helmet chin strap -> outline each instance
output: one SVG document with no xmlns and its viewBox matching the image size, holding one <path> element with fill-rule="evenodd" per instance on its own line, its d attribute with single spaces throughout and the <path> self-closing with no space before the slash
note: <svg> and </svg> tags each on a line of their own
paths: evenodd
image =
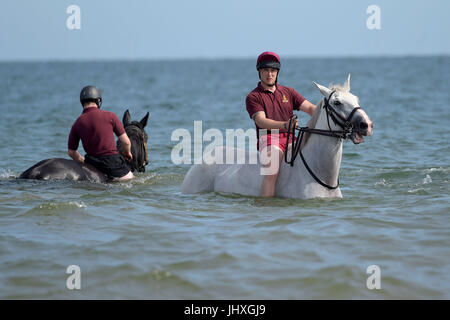
<svg viewBox="0 0 450 320">
<path fill-rule="evenodd" d="M 265 84 L 266 86 L 271 87 L 276 87 L 276 83 L 277 85 L 276 81 L 274 84 L 268 84 L 265 82 L 261 80 L 261 82 Z"/>
</svg>

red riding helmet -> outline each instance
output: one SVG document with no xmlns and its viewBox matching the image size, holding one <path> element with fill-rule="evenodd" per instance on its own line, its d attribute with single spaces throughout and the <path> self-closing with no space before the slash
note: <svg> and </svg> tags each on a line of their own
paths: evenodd
<svg viewBox="0 0 450 320">
<path fill-rule="evenodd" d="M 281 63 L 280 58 L 276 53 L 267 51 L 262 53 L 258 56 L 256 67 L 258 71 L 259 69 L 263 68 L 274 68 L 280 70 Z"/>
</svg>

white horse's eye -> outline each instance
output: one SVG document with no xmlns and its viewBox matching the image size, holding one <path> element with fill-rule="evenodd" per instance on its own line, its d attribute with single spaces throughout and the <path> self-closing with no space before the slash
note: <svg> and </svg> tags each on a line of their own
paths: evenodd
<svg viewBox="0 0 450 320">
<path fill-rule="evenodd" d="M 343 104 L 341 102 L 336 100 L 336 102 L 335 100 L 333 104 L 336 106 L 339 106 Z"/>
</svg>

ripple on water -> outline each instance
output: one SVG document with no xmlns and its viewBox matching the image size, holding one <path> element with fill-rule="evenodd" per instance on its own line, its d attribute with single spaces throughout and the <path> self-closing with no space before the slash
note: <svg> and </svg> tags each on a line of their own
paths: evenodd
<svg viewBox="0 0 450 320">
<path fill-rule="evenodd" d="M 440 167 L 438 168 L 434 168 L 424 169 L 423 172 L 428 174 L 437 172 L 440 173 L 449 174 L 450 172 L 450 168 L 446 168 Z"/>
<path fill-rule="evenodd" d="M 91 280 L 85 289 L 88 292 L 94 297 L 101 293 L 113 298 L 145 299 L 162 298 L 168 299 L 173 298 L 173 293 L 177 292 L 177 297 L 186 299 L 193 298 L 200 298 L 204 284 L 197 285 L 195 279 L 190 279 L 187 269 L 178 270 L 170 266 L 166 267 L 145 264 L 139 266 L 134 263 L 116 263 L 113 265 L 105 266 L 102 268 L 95 268 L 89 271 L 89 276 Z M 126 286 L 127 290 L 123 290 Z"/>
<path fill-rule="evenodd" d="M 42 203 L 28 210 L 24 213 L 23 213 L 18 216 L 30 216 L 37 215 L 35 216 L 44 215 L 58 215 L 62 213 L 65 215 L 67 211 L 79 210 L 84 211 L 88 206 L 82 201 L 70 201 L 68 202 L 48 202 Z"/>
<path fill-rule="evenodd" d="M 281 218 L 276 218 L 276 219 L 268 221 L 262 222 L 255 224 L 255 227 L 265 227 L 284 226 L 289 225 L 293 223 L 297 223 L 298 221 L 297 219 Z"/>
</svg>

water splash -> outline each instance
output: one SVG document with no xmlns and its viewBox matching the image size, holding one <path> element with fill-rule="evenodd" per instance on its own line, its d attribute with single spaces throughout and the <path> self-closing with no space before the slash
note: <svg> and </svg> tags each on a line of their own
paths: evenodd
<svg viewBox="0 0 450 320">
<path fill-rule="evenodd" d="M 18 173 L 11 171 L 13 170 L 7 169 L 1 169 L 0 172 L 0 179 L 14 179 L 18 177 L 19 175 Z"/>
<path fill-rule="evenodd" d="M 446 173 L 450 173 L 450 168 L 446 168 L 440 167 L 438 168 L 432 168 L 426 169 L 425 168 L 424 173 L 430 173 L 439 172 Z"/>
<path fill-rule="evenodd" d="M 82 201 L 70 201 L 68 202 L 49 202 L 38 205 L 35 209 L 52 211 L 53 210 L 60 210 L 74 208 L 86 209 L 87 205 Z"/>
<path fill-rule="evenodd" d="M 377 186 L 381 185 L 382 186 L 386 186 L 390 184 L 383 178 L 381 180 L 376 182 L 374 185 Z"/>
<path fill-rule="evenodd" d="M 424 178 L 422 183 L 424 184 L 428 184 L 432 182 L 432 177 L 431 179 L 430 175 L 427 174 L 425 178 Z"/>
</svg>

